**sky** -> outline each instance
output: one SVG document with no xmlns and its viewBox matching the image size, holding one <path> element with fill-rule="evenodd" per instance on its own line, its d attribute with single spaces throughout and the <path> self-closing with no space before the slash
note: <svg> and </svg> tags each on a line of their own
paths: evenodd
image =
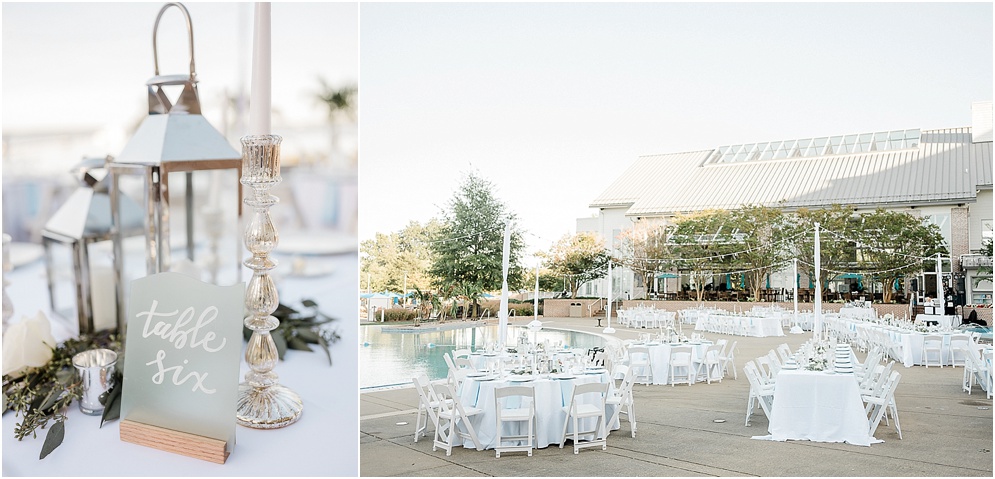
<svg viewBox="0 0 995 479">
<path fill-rule="evenodd" d="M 527 254 L 546 249 L 562 235 L 575 233 L 576 219 L 597 215 L 588 205 L 640 155 L 702 150 L 732 144 L 910 128 L 970 127 L 972 101 L 992 100 L 992 3 L 778 4 L 570 4 L 405 4 L 363 3 L 360 8 L 361 107 L 360 114 L 360 241 L 439 216 L 464 176 L 471 171 L 492 181 L 495 194 L 520 218 L 520 226 L 529 232 Z"/>
<path fill-rule="evenodd" d="M 154 76 L 152 33 L 156 17 L 164 2 L 129 3 L 3 3 L 2 93 L 3 133 L 96 129 L 102 132 L 96 153 L 118 153 L 127 139 L 126 132 L 148 114 L 145 82 Z M 336 87 L 358 82 L 358 5 L 354 3 L 273 3 L 271 8 L 272 26 L 272 84 L 273 126 L 323 122 L 328 110 L 313 98 L 320 89 L 319 76 Z M 221 119 L 221 107 L 226 91 L 233 95 L 242 87 L 248 92 L 251 67 L 252 23 L 252 3 L 210 3 L 186 2 L 193 28 L 198 87 L 204 116 L 217 128 Z M 160 74 L 184 74 L 190 72 L 187 33 L 180 11 L 172 7 L 163 14 L 158 33 Z M 66 161 L 78 161 L 78 154 Z"/>
</svg>

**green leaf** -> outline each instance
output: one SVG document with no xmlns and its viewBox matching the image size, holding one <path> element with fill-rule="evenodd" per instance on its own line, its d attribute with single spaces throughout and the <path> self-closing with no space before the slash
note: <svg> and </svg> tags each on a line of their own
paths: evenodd
<svg viewBox="0 0 995 479">
<path fill-rule="evenodd" d="M 53 425 L 47 434 L 38 460 L 44 459 L 62 443 L 64 438 L 65 432 L 64 422 L 60 421 Z"/>
<path fill-rule="evenodd" d="M 308 343 L 313 344 L 319 344 L 320 336 L 309 328 L 300 328 L 296 329 L 297 337 Z"/>
<path fill-rule="evenodd" d="M 277 348 L 279 359 L 283 360 L 288 346 L 287 341 L 284 335 L 280 332 L 275 331 L 273 332 L 277 334 L 272 334 L 272 337 Z"/>
<path fill-rule="evenodd" d="M 243 326 L 243 338 L 246 342 L 247 341 L 249 340 L 251 336 L 253 331 L 252 330 L 248 328 Z"/>
<path fill-rule="evenodd" d="M 329 348 L 328 344 L 324 338 L 325 337 L 319 336 L 318 335 L 319 345 L 321 346 L 329 360 L 329 365 L 332 366 L 332 359 Z"/>
<path fill-rule="evenodd" d="M 60 390 L 52 389 L 54 390 L 50 391 L 44 402 L 43 402 L 39 408 L 42 412 L 53 407 L 60 397 L 62 392 L 61 388 Z"/>
<path fill-rule="evenodd" d="M 102 428 L 105 422 L 116 420 L 120 417 L 121 397 L 120 392 L 120 388 L 116 388 L 108 398 L 108 403 L 105 407 L 101 419 L 100 427 Z"/>
<path fill-rule="evenodd" d="M 291 336 L 288 340 L 288 345 L 290 349 L 305 351 L 311 352 L 312 351 L 308 345 L 307 342 L 297 337 Z"/>
<path fill-rule="evenodd" d="M 306 307 L 311 308 L 317 307 L 317 303 L 314 301 L 310 299 L 305 299 L 301 301 L 301 304 Z"/>
</svg>

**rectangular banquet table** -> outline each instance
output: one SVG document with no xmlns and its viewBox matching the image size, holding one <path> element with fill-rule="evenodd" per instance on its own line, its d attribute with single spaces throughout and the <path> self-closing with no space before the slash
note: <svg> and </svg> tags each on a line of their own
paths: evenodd
<svg viewBox="0 0 995 479">
<path fill-rule="evenodd" d="M 313 277 L 297 277 L 286 274 L 282 268 L 273 272 L 284 277 L 277 281 L 281 302 L 296 306 L 299 299 L 314 298 L 322 311 L 339 320 L 332 323 L 343 339 L 329 347 L 335 364 L 331 368 L 323 351 L 307 352 L 290 350 L 274 369 L 282 383 L 299 394 L 304 402 L 303 416 L 297 423 L 281 429 L 260 430 L 236 426 L 236 445 L 226 464 L 222 465 L 119 441 L 119 421 L 109 422 L 99 429 L 100 417 L 82 415 L 75 402 L 69 407 L 64 443 L 43 460 L 37 459 L 48 430 L 39 431 L 38 437 L 16 441 L 13 430 L 18 420 L 11 411 L 3 416 L 2 443 L 3 447 L 2 476 L 9 476 L 300 476 L 358 476 L 358 356 L 357 279 L 358 255 L 352 254 L 308 257 L 309 265 L 323 266 L 334 274 Z M 38 261 L 3 275 L 12 282 L 7 289 L 15 308 L 13 321 L 41 310 L 52 320 L 55 339 L 60 342 L 75 334 L 76 327 L 52 315 L 49 307 L 43 262 Z M 248 369 L 243 359 L 239 381 Z M 251 271 L 245 269 L 243 281 L 251 277 Z M 290 260 L 280 259 L 289 271 Z"/>
<path fill-rule="evenodd" d="M 774 317 L 737 316 L 732 315 L 710 314 L 706 316 L 699 316 L 695 326 L 695 331 L 702 331 L 722 333 L 722 321 L 735 321 L 738 331 L 746 332 L 745 336 L 758 337 L 784 336 L 780 316 Z"/>
<path fill-rule="evenodd" d="M 943 329 L 948 329 L 960 325 L 960 317 L 955 315 L 922 314 L 918 314 L 916 317 L 916 322 L 934 322 L 939 325 Z"/>
<path fill-rule="evenodd" d="M 844 442 L 855 445 L 868 446 L 872 443 L 881 442 L 873 438 L 868 432 L 869 424 L 860 395 L 857 380 L 853 374 L 838 374 L 816 371 L 782 369 L 776 377 L 774 397 L 769 426 L 770 436 L 756 437 L 775 441 L 796 440 L 807 440 L 819 442 Z"/>
<path fill-rule="evenodd" d="M 496 414 L 494 392 L 496 388 L 508 386 L 531 386 L 535 387 L 536 409 L 536 446 L 543 449 L 551 444 L 560 444 L 566 413 L 563 408 L 569 404 L 574 385 L 598 382 L 609 382 L 608 373 L 600 374 L 577 374 L 573 379 L 554 379 L 544 378 L 523 382 L 510 381 L 506 378 L 484 381 L 467 378 L 463 383 L 459 392 L 461 402 L 466 406 L 473 406 L 483 409 L 483 413 L 472 416 L 472 424 L 484 449 L 493 449 L 496 445 Z M 524 424 L 505 424 L 505 435 L 525 434 Z M 581 430 L 593 429 L 595 418 L 581 420 Z M 612 406 L 606 406 L 606 421 L 613 413 Z M 584 395 L 581 399 L 591 403 L 595 395 Z M 466 440 L 462 445 L 467 448 L 474 448 L 472 441 Z M 620 425 L 617 419 L 610 429 L 618 429 Z M 614 386 L 611 382 L 607 393 L 611 394 L 614 390 Z M 466 431 L 461 421 L 460 429 Z M 573 432 L 572 424 L 568 431 Z M 457 445 L 461 438 L 456 438 Z"/>
</svg>

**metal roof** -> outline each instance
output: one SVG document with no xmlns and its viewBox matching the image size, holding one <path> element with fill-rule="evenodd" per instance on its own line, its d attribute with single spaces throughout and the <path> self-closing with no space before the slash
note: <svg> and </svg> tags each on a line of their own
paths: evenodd
<svg viewBox="0 0 995 479">
<path fill-rule="evenodd" d="M 835 203 L 876 206 L 975 201 L 977 189 L 992 186 L 992 142 L 972 143 L 970 127 L 921 131 L 921 140 L 917 147 L 899 150 L 735 163 L 705 164 L 714 150 L 646 156 L 640 158 L 591 203 L 590 207 L 616 207 L 629 205 L 628 216 L 654 216 L 709 209 L 732 209 L 749 204 L 789 208 L 827 206 Z"/>
</svg>

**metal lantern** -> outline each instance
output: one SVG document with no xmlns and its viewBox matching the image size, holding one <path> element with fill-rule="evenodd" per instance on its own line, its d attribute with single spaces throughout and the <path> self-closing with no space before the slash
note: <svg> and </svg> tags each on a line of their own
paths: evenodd
<svg viewBox="0 0 995 479">
<path fill-rule="evenodd" d="M 77 320 L 80 334 L 116 327 L 116 292 L 113 273 L 111 231 L 111 210 L 108 192 L 109 180 L 106 164 L 110 157 L 85 160 L 73 169 L 80 185 L 45 225 L 42 232 L 51 308 L 53 312 L 69 320 Z M 126 199 L 122 204 L 122 233 L 133 236 L 141 233 L 141 211 L 137 204 Z"/>
<path fill-rule="evenodd" d="M 112 217 L 115 229 L 114 242 L 115 277 L 118 293 L 118 330 L 124 334 L 126 303 L 132 280 L 160 272 L 182 270 L 215 284 L 230 285 L 241 281 L 241 255 L 240 232 L 242 187 L 239 181 L 241 174 L 241 155 L 201 114 L 194 60 L 192 23 L 185 6 L 171 2 L 161 9 L 156 19 L 152 39 L 156 75 L 148 81 L 149 114 L 120 153 L 110 165 Z M 190 49 L 190 74 L 159 75 L 156 39 L 159 22 L 164 12 L 171 6 L 179 7 L 186 20 Z M 129 196 L 142 206 L 144 239 L 130 244 L 117 230 L 121 221 L 122 205 Z M 173 105 L 165 94 L 172 86 L 182 91 Z"/>
</svg>

